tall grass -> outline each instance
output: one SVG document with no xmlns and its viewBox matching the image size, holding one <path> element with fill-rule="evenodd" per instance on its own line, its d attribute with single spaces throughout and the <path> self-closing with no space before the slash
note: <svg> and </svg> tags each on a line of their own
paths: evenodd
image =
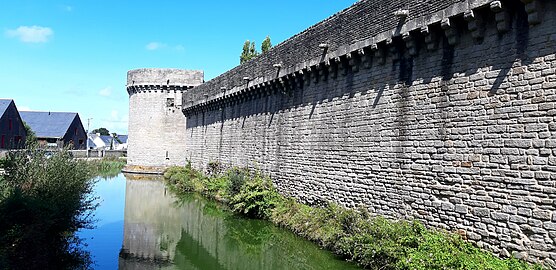
<svg viewBox="0 0 556 270">
<path fill-rule="evenodd" d="M 29 150 L 7 154 L 6 158 L 0 162 L 0 167 L 5 170 L 5 175 L 0 176 L 0 269 L 73 269 L 78 268 L 85 269 L 89 267 L 90 261 L 89 254 L 80 249 L 81 240 L 75 236 L 75 232 L 82 228 L 88 228 L 92 226 L 92 213 L 96 206 L 95 199 L 91 196 L 94 183 L 92 179 L 93 175 L 85 161 L 76 161 L 65 151 L 55 153 L 51 156 L 40 150 Z"/>
<path fill-rule="evenodd" d="M 425 228 L 419 221 L 394 220 L 373 216 L 364 209 L 347 209 L 331 202 L 325 207 L 313 207 L 299 203 L 293 198 L 284 197 L 276 191 L 270 179 L 260 173 L 238 168 L 222 171 L 214 170 L 215 165 L 209 166 L 210 175 L 206 175 L 188 164 L 184 167 L 173 167 L 166 170 L 164 176 L 169 186 L 177 193 L 196 192 L 225 203 L 236 213 L 250 217 L 265 219 L 290 230 L 301 236 L 310 240 L 348 260 L 354 261 L 364 268 L 371 269 L 501 269 L 544 269 L 539 265 L 532 265 L 514 258 L 502 259 L 482 250 L 461 238 L 458 234 L 445 231 Z"/>
<path fill-rule="evenodd" d="M 104 157 L 106 158 L 89 160 L 88 159 L 87 164 L 92 173 L 96 176 L 104 177 L 105 178 L 109 178 L 117 176 L 121 171 L 126 164 L 126 160 L 120 158 Z"/>
</svg>

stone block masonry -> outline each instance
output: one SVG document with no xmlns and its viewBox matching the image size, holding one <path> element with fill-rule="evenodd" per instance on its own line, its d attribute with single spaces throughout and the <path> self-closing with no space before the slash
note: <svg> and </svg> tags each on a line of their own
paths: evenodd
<svg viewBox="0 0 556 270">
<path fill-rule="evenodd" d="M 201 168 L 211 161 L 219 161 L 225 164 L 255 167 L 271 175 L 281 192 L 316 205 L 330 200 L 352 208 L 362 204 L 374 213 L 395 218 L 419 219 L 429 226 L 463 232 L 468 239 L 502 256 L 514 256 L 556 267 L 556 12 L 556 1 L 478 1 L 386 1 L 364 0 L 293 37 L 264 54 L 204 84 L 189 90 L 183 96 L 183 111 L 187 117 L 185 133 L 185 157 Z"/>
<path fill-rule="evenodd" d="M 128 157 L 126 170 L 134 172 L 160 172 L 163 168 L 173 165 L 181 165 L 186 162 L 185 153 L 185 117 L 182 112 L 182 93 L 186 90 L 203 83 L 203 71 L 198 71 L 171 69 L 136 69 L 128 72 L 127 81 L 127 89 L 129 96 L 129 126 Z"/>
</svg>

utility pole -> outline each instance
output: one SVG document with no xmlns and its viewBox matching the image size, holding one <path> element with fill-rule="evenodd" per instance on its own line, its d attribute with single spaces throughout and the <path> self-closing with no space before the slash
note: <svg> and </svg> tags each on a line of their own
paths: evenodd
<svg viewBox="0 0 556 270">
<path fill-rule="evenodd" d="M 86 133 L 87 137 L 86 142 L 86 157 L 89 158 L 89 135 L 90 121 L 94 118 L 88 118 L 87 121 L 87 129 Z"/>
</svg>

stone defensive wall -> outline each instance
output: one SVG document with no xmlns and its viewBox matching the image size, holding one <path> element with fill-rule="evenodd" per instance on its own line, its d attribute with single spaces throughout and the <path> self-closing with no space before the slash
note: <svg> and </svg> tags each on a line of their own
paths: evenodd
<svg viewBox="0 0 556 270">
<path fill-rule="evenodd" d="M 185 117 L 182 112 L 182 93 L 203 83 L 204 76 L 202 71 L 171 69 L 138 69 L 127 72 L 127 91 L 129 95 L 129 124 L 128 128 L 129 136 L 127 165 L 124 171 L 131 172 L 143 172 L 160 173 L 164 167 L 175 165 L 183 165 L 186 161 L 184 150 L 185 146 Z"/>
<path fill-rule="evenodd" d="M 313 204 L 333 201 L 349 207 L 364 206 L 374 213 L 395 218 L 419 219 L 429 226 L 458 232 L 478 245 L 503 256 L 514 256 L 556 267 L 556 37 L 556 1 L 540 0 L 509 0 L 391 1 L 363 0 L 315 25 L 246 63 L 188 91 L 183 96 L 183 111 L 186 117 L 185 157 L 197 167 L 204 167 L 208 162 L 217 161 L 227 165 L 250 166 L 270 174 L 280 192 Z"/>
</svg>

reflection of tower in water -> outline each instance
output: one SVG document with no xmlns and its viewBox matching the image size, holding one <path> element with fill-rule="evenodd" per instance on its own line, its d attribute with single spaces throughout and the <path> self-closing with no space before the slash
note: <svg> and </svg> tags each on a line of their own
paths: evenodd
<svg viewBox="0 0 556 270">
<path fill-rule="evenodd" d="M 166 188 L 164 182 L 149 176 L 147 180 L 131 179 L 132 175 L 126 175 L 126 187 L 124 219 L 124 237 L 119 259 L 119 269 L 218 269 L 241 270 L 277 269 L 352 269 L 344 262 L 331 260 L 330 254 L 323 252 L 313 244 L 297 238 L 292 233 L 281 231 L 270 223 L 261 221 L 242 219 L 220 208 L 213 202 L 207 201 L 192 194 L 184 197 L 178 201 Z"/>
<path fill-rule="evenodd" d="M 180 222 L 183 214 L 171 208 L 171 204 L 176 200 L 167 191 L 163 181 L 155 180 L 131 180 L 129 176 L 126 176 L 126 188 L 124 222 L 124 235 L 123 246 L 120 252 L 119 269 L 151 269 L 155 265 L 159 267 L 169 263 L 172 259 L 174 255 L 177 242 L 180 238 L 181 232 Z M 149 179 L 154 179 L 150 175 Z"/>
</svg>

